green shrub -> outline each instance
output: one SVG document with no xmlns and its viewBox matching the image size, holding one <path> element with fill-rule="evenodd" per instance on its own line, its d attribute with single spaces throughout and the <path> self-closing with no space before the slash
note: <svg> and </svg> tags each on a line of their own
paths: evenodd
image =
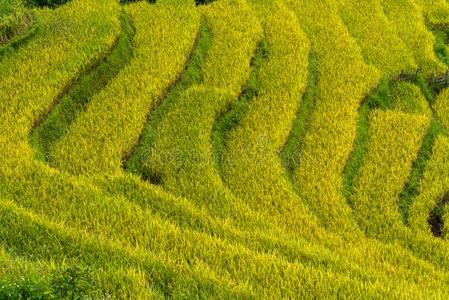
<svg viewBox="0 0 449 300">
<path fill-rule="evenodd" d="M 47 7 L 51 7 L 53 8 L 71 1 L 72 0 L 24 0 L 26 4 L 26 5 L 30 6 Z"/>
</svg>

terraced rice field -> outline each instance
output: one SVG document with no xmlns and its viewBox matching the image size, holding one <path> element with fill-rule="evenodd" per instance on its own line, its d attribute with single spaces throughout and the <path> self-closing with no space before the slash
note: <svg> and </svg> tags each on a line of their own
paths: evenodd
<svg viewBox="0 0 449 300">
<path fill-rule="evenodd" d="M 91 0 L 0 0 L 0 299 L 180 299 L 449 299 L 449 180 L 449 2 L 445 0 L 167 0 L 145 1 Z"/>
</svg>

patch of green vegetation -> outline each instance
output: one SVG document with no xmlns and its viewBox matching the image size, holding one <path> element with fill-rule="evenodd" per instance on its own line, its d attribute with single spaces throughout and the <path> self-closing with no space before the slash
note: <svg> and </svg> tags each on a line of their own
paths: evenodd
<svg viewBox="0 0 449 300">
<path fill-rule="evenodd" d="M 309 66 L 307 86 L 297 112 L 296 119 L 287 142 L 281 152 L 280 157 L 284 167 L 287 171 L 287 174 L 291 180 L 291 182 L 296 182 L 293 179 L 293 172 L 299 167 L 300 161 L 300 155 L 302 147 L 302 142 L 308 130 L 308 120 L 311 116 L 315 106 L 318 75 L 317 60 L 316 54 L 310 52 L 309 59 Z"/>
<path fill-rule="evenodd" d="M 0 1 L 0 55 L 2 54 L 2 50 L 9 41 L 15 37 L 24 34 L 34 21 L 33 16 L 28 9 L 24 7 L 22 0 L 7 0 L 5 1 Z"/>
<path fill-rule="evenodd" d="M 251 69 L 250 76 L 238 100 L 232 103 L 230 107 L 221 115 L 217 119 L 214 125 L 212 136 L 213 156 L 217 167 L 221 169 L 223 162 L 223 155 L 226 148 L 226 141 L 229 134 L 240 122 L 245 115 L 249 108 L 251 100 L 256 97 L 260 88 L 259 79 L 259 75 L 260 69 L 264 61 L 268 59 L 269 53 L 268 45 L 264 39 L 259 44 L 253 57 L 251 63 Z"/>
<path fill-rule="evenodd" d="M 436 29 L 432 31 L 435 37 L 435 39 L 434 50 L 438 58 L 447 65 L 449 65 L 449 51 L 447 47 L 447 46 L 449 42 L 449 30 L 441 29 Z"/>
<path fill-rule="evenodd" d="M 27 274 L 19 278 L 4 278 L 0 279 L 0 299 L 85 299 L 95 291 L 95 284 L 90 269 L 76 266 L 63 269 L 54 270 L 49 276 L 43 276 L 33 273 Z"/>
<path fill-rule="evenodd" d="M 159 183 L 160 179 L 158 175 L 154 173 L 146 167 L 144 162 L 148 154 L 152 149 L 156 136 L 156 132 L 158 125 L 179 97 L 181 93 L 194 84 L 199 84 L 203 81 L 202 66 L 206 55 L 211 44 L 211 33 L 204 19 L 201 24 L 197 40 L 188 63 L 179 80 L 169 92 L 166 97 L 158 107 L 149 116 L 148 121 L 137 145 L 130 155 L 125 161 L 124 167 L 126 170 L 154 183 Z"/>
<path fill-rule="evenodd" d="M 436 98 L 437 91 L 430 86 L 427 79 L 422 75 L 420 74 L 414 78 L 411 82 L 413 83 L 420 88 L 421 92 L 426 99 L 430 106 L 432 106 Z"/>
<path fill-rule="evenodd" d="M 86 75 L 82 76 L 78 80 L 59 101 L 51 112 L 47 116 L 47 118 L 34 129 L 30 137 L 31 143 L 36 151 L 37 158 L 44 161 L 48 161 L 50 150 L 62 137 L 80 113 L 84 111 L 87 104 L 92 97 L 103 89 L 123 68 L 130 60 L 132 56 L 132 37 L 134 34 L 130 19 L 127 15 L 122 14 L 121 18 L 122 24 L 122 33 L 116 44 L 110 53 L 96 65 Z"/>
<path fill-rule="evenodd" d="M 352 204 L 353 188 L 353 181 L 362 165 L 363 161 L 363 157 L 365 156 L 367 150 L 366 145 L 368 140 L 369 118 L 369 114 L 371 110 L 369 103 L 365 101 L 359 109 L 359 118 L 357 124 L 357 134 L 354 143 L 353 149 L 351 155 L 346 164 L 343 174 L 343 193 L 345 197 L 350 205 Z"/>
<path fill-rule="evenodd" d="M 132 3 L 137 2 L 142 0 L 120 0 L 119 2 L 122 4 Z M 157 0 L 146 0 L 147 2 L 152 4 L 156 3 Z"/>
<path fill-rule="evenodd" d="M 71 0 L 25 0 L 25 4 L 28 6 L 33 7 L 49 7 L 54 8 L 60 5 L 62 5 L 66 3 Z"/>
<path fill-rule="evenodd" d="M 36 24 L 34 25 L 33 25 L 29 28 L 22 34 L 20 34 L 8 40 L 8 42 L 2 45 L 0 45 L 0 61 L 9 55 L 13 54 L 16 51 L 21 47 L 25 46 L 31 39 L 31 38 L 35 36 L 39 29 L 38 25 Z"/>
<path fill-rule="evenodd" d="M 385 110 L 391 108 L 393 104 L 392 91 L 391 93 L 392 87 L 392 82 L 388 79 L 385 77 L 383 77 L 380 82 L 378 86 L 375 90 L 367 99 L 367 103 L 370 109 L 381 109 Z"/>
<path fill-rule="evenodd" d="M 17 8 L 19 6 L 22 4 L 20 0 L 4 0 L 0 1 L 0 21 L 1 21 L 6 17 L 13 13 Z"/>
</svg>

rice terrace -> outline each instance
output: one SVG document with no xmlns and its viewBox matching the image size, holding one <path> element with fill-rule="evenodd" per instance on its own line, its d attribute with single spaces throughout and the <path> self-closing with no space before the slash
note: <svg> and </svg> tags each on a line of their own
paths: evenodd
<svg viewBox="0 0 449 300">
<path fill-rule="evenodd" d="M 449 0 L 155 0 L 151 1 L 97 0 L 0 0 L 0 299 L 449 299 Z"/>
</svg>

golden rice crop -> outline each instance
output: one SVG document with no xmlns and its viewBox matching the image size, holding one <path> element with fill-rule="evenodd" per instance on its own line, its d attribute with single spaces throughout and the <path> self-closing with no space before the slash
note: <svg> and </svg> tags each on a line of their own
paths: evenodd
<svg viewBox="0 0 449 300">
<path fill-rule="evenodd" d="M 415 0 L 417 4 L 421 6 L 423 10 L 426 20 L 430 26 L 437 27 L 443 27 L 448 25 L 449 19 L 449 5 L 447 1 L 441 0 Z"/>
<path fill-rule="evenodd" d="M 411 83 L 407 82 L 398 82 L 394 87 L 392 92 L 394 99 L 392 109 L 395 110 L 404 112 L 409 113 L 422 114 L 431 117 L 432 113 L 431 109 L 426 99 L 419 88 L 415 85 Z"/>
<path fill-rule="evenodd" d="M 160 4 L 152 6 L 144 2 L 128 8 L 127 12 L 133 17 L 136 34 L 134 38 L 134 56 L 129 65 L 122 70 L 107 87 L 91 99 L 85 113 L 75 121 L 67 134 L 56 144 L 51 152 L 51 161 L 58 167 L 75 174 L 91 174 L 100 173 L 119 174 L 122 170 L 122 160 L 137 141 L 142 130 L 148 113 L 160 101 L 165 92 L 180 74 L 192 49 L 199 26 L 199 16 L 192 3 L 184 2 L 182 10 L 176 5 L 179 1 L 172 4 Z M 163 47 L 164 51 L 160 51 L 159 47 Z"/>
<path fill-rule="evenodd" d="M 360 225 L 370 234 L 382 234 L 387 231 L 395 229 L 394 224 L 402 222 L 400 218 L 398 201 L 401 190 L 406 181 L 413 162 L 417 155 L 421 140 L 429 124 L 429 118 L 425 116 L 398 112 L 375 110 L 370 117 L 370 140 L 367 146 L 368 151 L 364 159 L 364 163 L 355 180 L 354 206 Z"/>
<path fill-rule="evenodd" d="M 0 76 L 0 146 L 4 161 L 2 164 L 11 162 L 14 157 L 21 161 L 33 157 L 33 152 L 27 142 L 29 132 L 39 118 L 46 114 L 62 90 L 81 72 L 91 64 L 110 48 L 119 32 L 119 8 L 118 3 L 107 1 L 98 1 L 94 3 L 89 1 L 76 0 L 52 13 L 47 10 L 40 11 L 36 13 L 41 25 L 40 34 L 27 45 L 17 51 L 15 55 L 6 57 L 1 63 Z"/>
<path fill-rule="evenodd" d="M 409 50 L 413 53 L 415 61 L 425 74 L 440 73 L 446 70 L 444 66 L 437 58 L 434 51 L 433 46 L 435 39 L 431 32 L 427 30 L 422 13 L 422 8 L 413 1 L 411 0 L 382 0 L 383 11 L 390 22 L 397 32 L 399 36 L 404 42 Z"/>
<path fill-rule="evenodd" d="M 307 132 L 303 140 L 303 145 L 298 169 L 294 172 L 300 191 L 300 195 L 310 208 L 327 228 L 340 232 L 347 232 L 353 235 L 358 229 L 353 219 L 351 210 L 342 193 L 342 174 L 346 161 L 350 155 L 354 138 L 357 119 L 357 109 L 363 100 L 374 87 L 379 79 L 379 73 L 364 62 L 360 49 L 346 28 L 338 13 L 338 4 L 332 1 L 313 1 L 301 2 L 292 0 L 287 2 L 296 14 L 300 23 L 308 35 L 314 46 L 312 50 L 316 53 L 318 62 L 318 79 L 316 90 L 316 108 L 311 114 Z"/>
<path fill-rule="evenodd" d="M 410 227 L 414 230 L 420 231 L 431 234 L 428 224 L 428 219 L 431 212 L 439 202 L 443 200 L 449 190 L 449 183 L 447 173 L 449 162 L 448 152 L 449 148 L 449 142 L 446 136 L 440 136 L 435 143 L 431 157 L 427 164 L 419 186 L 419 194 L 416 196 L 410 209 L 410 214 L 409 221 Z"/>
<path fill-rule="evenodd" d="M 443 126 L 447 129 L 449 129 L 449 89 L 445 89 L 438 95 L 435 101 L 432 106 L 436 116 Z"/>
<path fill-rule="evenodd" d="M 157 137 L 153 148 L 149 153 L 147 164 L 153 173 L 160 174 L 164 187 L 176 194 L 185 196 L 210 209 L 212 213 L 223 216 L 231 211 L 235 214 L 247 214 L 248 209 L 245 204 L 233 197 L 223 185 L 214 163 L 210 139 L 215 118 L 229 106 L 236 99 L 249 73 L 251 58 L 262 33 L 261 27 L 256 18 L 247 5 L 239 3 L 230 4 L 218 2 L 205 8 L 203 12 L 210 27 L 213 43 L 206 56 L 203 69 L 204 83 L 198 86 L 194 86 L 185 91 L 157 127 Z M 231 200 L 222 202 L 222 198 Z"/>
<path fill-rule="evenodd" d="M 375 66 L 384 73 L 394 75 L 398 74 L 402 71 L 417 68 L 412 54 L 399 37 L 395 27 L 391 26 L 383 11 L 382 3 L 378 0 L 368 0 L 364 1 L 350 0 L 339 0 L 341 16 L 351 34 L 355 39 L 361 49 L 362 54 L 366 62 Z"/>
<path fill-rule="evenodd" d="M 449 261 L 445 203 L 448 190 L 447 167 L 447 90 L 431 89 L 425 76 L 444 71 L 442 47 L 431 34 L 436 27 L 441 32 L 449 22 L 449 6 L 445 0 L 364 0 L 218 0 L 197 7 L 194 0 L 165 0 L 136 2 L 72 0 L 55 8 L 30 8 L 39 29 L 33 37 L 17 44 L 0 61 L 0 298 L 87 298 L 150 299 L 155 298 L 260 299 L 296 298 L 315 299 L 445 299 L 449 293 Z M 57 114 L 56 104 L 74 89 L 85 89 L 89 101 L 67 124 L 52 123 L 63 134 L 56 144 L 51 145 L 49 161 L 39 161 L 33 150 L 29 133 L 46 118 Z M 130 58 L 109 79 L 92 92 L 83 83 L 103 61 L 114 60 L 113 51 L 128 27 L 119 21 L 126 15 L 135 31 L 132 47 L 124 48 Z M 361 164 L 347 185 L 346 166 L 358 158 Z M 127 164 L 130 153 L 139 153 L 140 170 L 131 170 Z M 443 239 L 431 236 L 437 209 Z M 406 202 L 411 211 L 404 218 L 401 201 Z M 420 65 L 419 78 L 408 75 Z M 403 201 L 403 192 L 408 189 L 410 197 Z M 15 13 L 29 12 L 21 7 Z M 405 70 L 407 76 L 395 76 Z"/>
<path fill-rule="evenodd" d="M 0 45 L 5 43 L 16 35 L 23 33 L 32 22 L 32 15 L 23 5 L 22 1 L 18 1 L 14 0 L 10 1 L 8 0 L 1 4 L 0 5 Z"/>
</svg>

